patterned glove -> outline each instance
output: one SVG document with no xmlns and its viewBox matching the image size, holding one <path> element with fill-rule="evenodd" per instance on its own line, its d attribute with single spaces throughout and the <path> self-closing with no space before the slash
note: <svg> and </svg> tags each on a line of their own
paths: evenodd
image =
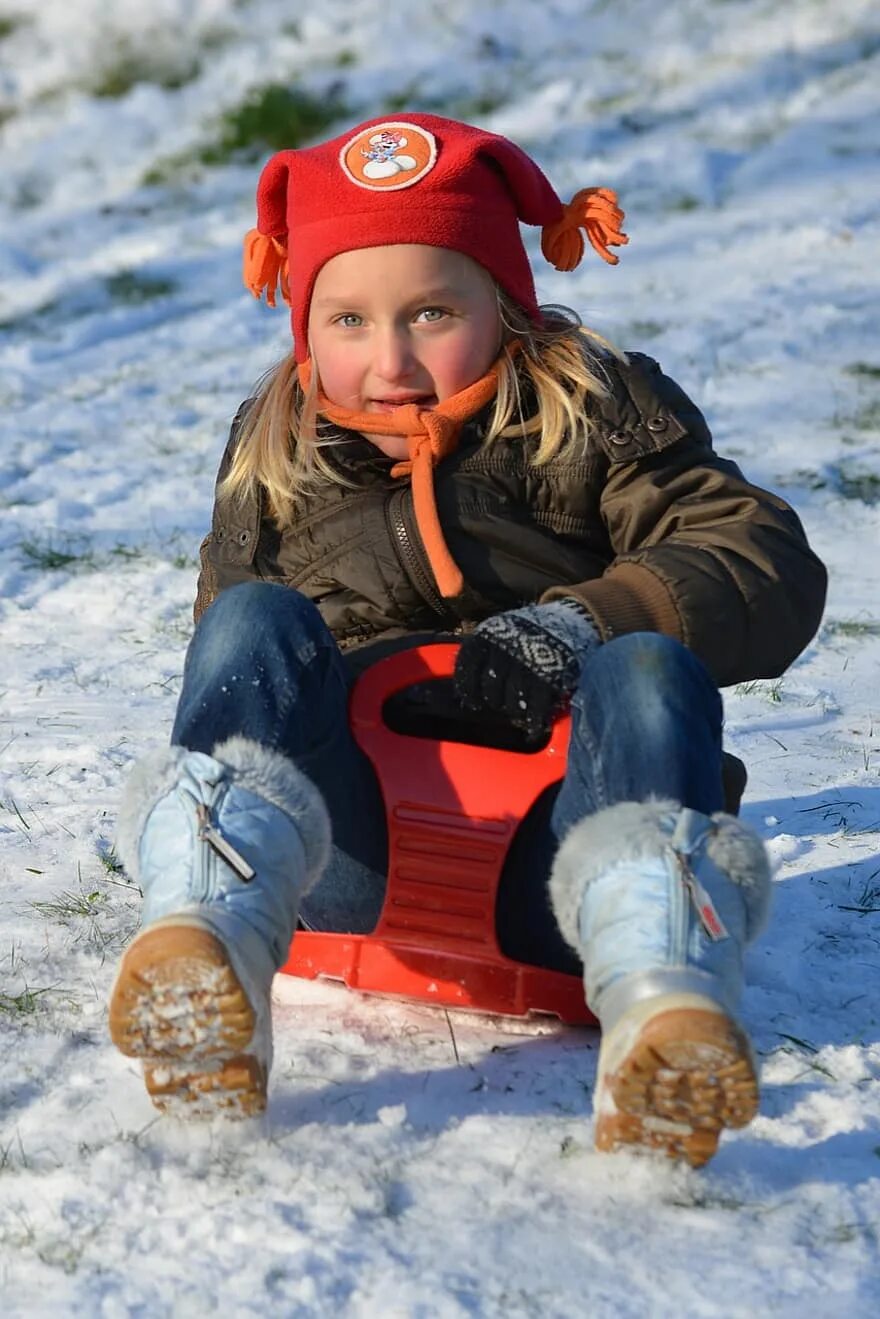
<svg viewBox="0 0 880 1319">
<path fill-rule="evenodd" d="M 511 722 L 531 736 L 547 732 L 554 717 L 567 705 L 579 679 L 581 665 L 585 656 L 602 642 L 589 615 L 576 600 L 568 597 L 548 604 L 530 605 L 493 616 L 482 622 L 461 644 L 455 667 L 455 687 L 462 704 L 471 709 L 487 708 L 507 715 Z"/>
</svg>

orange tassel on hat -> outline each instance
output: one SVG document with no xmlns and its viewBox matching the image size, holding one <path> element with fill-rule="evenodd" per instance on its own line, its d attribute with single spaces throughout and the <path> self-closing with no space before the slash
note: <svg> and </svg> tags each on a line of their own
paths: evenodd
<svg viewBox="0 0 880 1319">
<path fill-rule="evenodd" d="M 619 208 L 616 191 L 608 188 L 587 188 L 579 191 L 565 208 L 561 219 L 543 227 L 541 245 L 543 255 L 555 269 L 565 272 L 576 269 L 584 253 L 583 229 L 595 251 L 609 264 L 616 265 L 620 258 L 608 250 L 610 246 L 627 245 L 628 238 L 621 229 L 625 213 Z"/>
<path fill-rule="evenodd" d="M 276 288 L 279 284 L 283 301 L 290 305 L 287 271 L 287 248 L 280 239 L 266 236 L 254 227 L 247 234 L 244 241 L 243 266 L 243 281 L 258 300 L 265 291 L 267 304 L 271 307 L 276 307 Z"/>
</svg>

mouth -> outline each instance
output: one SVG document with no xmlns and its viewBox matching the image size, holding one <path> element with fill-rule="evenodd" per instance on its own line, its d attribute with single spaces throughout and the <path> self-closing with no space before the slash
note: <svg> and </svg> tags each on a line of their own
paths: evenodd
<svg viewBox="0 0 880 1319">
<path fill-rule="evenodd" d="M 368 410 L 379 412 L 391 413 L 405 406 L 414 405 L 427 409 L 436 406 L 438 400 L 435 394 L 411 394 L 390 397 L 369 399 Z"/>
</svg>

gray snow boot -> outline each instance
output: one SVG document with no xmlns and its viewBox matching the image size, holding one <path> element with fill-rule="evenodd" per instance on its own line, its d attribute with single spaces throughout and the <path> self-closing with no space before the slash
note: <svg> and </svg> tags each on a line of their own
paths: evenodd
<svg viewBox="0 0 880 1319">
<path fill-rule="evenodd" d="M 301 896 L 318 878 L 328 858 L 330 829 L 326 809 L 317 789 L 286 757 L 245 738 L 235 737 L 214 748 L 213 756 L 173 746 L 144 757 L 127 781 L 117 832 L 118 851 L 125 868 L 144 891 L 142 929 L 125 951 L 111 996 L 109 1033 L 124 1054 L 142 1059 L 147 1090 L 156 1106 L 179 1116 L 249 1116 L 264 1110 L 272 1051 L 270 992 L 273 976 L 286 959 Z"/>
<path fill-rule="evenodd" d="M 587 1001 L 603 1031 L 594 1101 L 596 1146 L 602 1151 L 621 1148 L 657 1150 L 699 1167 L 715 1153 L 722 1128 L 745 1126 L 758 1112 L 758 1083 L 748 1039 L 734 1014 L 742 988 L 744 947 L 762 927 L 769 901 L 770 877 L 765 849 L 757 836 L 736 818 L 719 812 L 710 818 L 671 801 L 617 804 L 582 820 L 570 831 L 557 854 L 550 882 L 551 901 L 563 936 L 582 958 Z"/>
</svg>

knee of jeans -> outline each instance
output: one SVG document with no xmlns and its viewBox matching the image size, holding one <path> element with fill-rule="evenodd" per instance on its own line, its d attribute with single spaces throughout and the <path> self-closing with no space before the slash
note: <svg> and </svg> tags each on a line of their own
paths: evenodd
<svg viewBox="0 0 880 1319">
<path fill-rule="evenodd" d="M 244 643 L 250 650 L 258 637 L 265 644 L 274 637 L 302 655 L 305 662 L 314 657 L 317 645 L 328 638 L 328 630 L 315 604 L 300 592 L 276 583 L 252 581 L 237 584 L 220 593 L 200 620 L 193 641 L 200 646 L 238 649 Z"/>
<path fill-rule="evenodd" d="M 582 669 L 577 700 L 595 701 L 597 686 L 615 688 L 631 708 L 641 709 L 643 717 L 653 710 L 659 718 L 672 706 L 690 705 L 695 697 L 721 721 L 722 713 L 721 699 L 716 685 L 702 661 L 684 645 L 673 638 L 659 633 L 639 632 L 616 637 L 593 652 Z"/>
</svg>

